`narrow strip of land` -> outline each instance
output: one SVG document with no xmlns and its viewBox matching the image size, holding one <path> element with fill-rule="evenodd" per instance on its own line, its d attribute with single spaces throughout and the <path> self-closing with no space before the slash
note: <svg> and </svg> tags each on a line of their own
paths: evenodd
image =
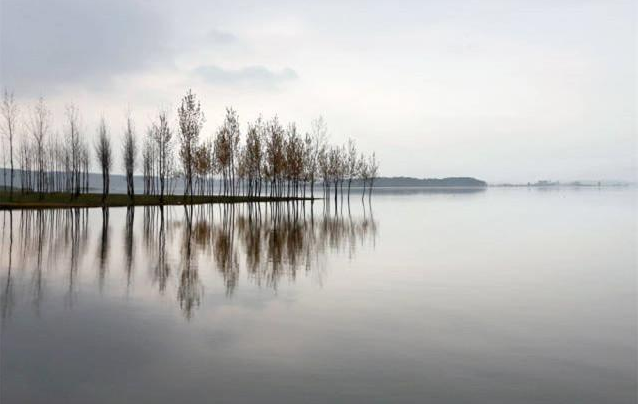
<svg viewBox="0 0 638 404">
<path fill-rule="evenodd" d="M 94 193 L 81 194 L 77 196 L 69 193 L 48 193 L 41 195 L 37 193 L 26 193 L 14 192 L 12 199 L 7 191 L 0 191 L 0 209 L 22 209 L 55 208 L 102 207 L 147 206 L 222 203 L 269 202 L 278 202 L 311 200 L 311 198 L 297 197 L 241 196 L 230 196 L 216 195 L 210 196 L 196 195 L 185 197 L 181 195 L 165 195 L 162 202 L 159 195 L 136 195 L 132 200 L 127 194 L 110 194 L 104 201 L 102 194 Z"/>
</svg>

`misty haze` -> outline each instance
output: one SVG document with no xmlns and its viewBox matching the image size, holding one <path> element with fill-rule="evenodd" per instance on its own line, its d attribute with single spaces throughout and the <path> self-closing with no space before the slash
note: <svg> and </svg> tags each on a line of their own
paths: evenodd
<svg viewBox="0 0 638 404">
<path fill-rule="evenodd" d="M 540 2 L 348 1 L 307 2 L 90 0 L 0 0 L 0 403 L 266 403 L 633 404 L 638 402 L 638 228 L 636 64 L 638 8 L 633 0 Z"/>
</svg>

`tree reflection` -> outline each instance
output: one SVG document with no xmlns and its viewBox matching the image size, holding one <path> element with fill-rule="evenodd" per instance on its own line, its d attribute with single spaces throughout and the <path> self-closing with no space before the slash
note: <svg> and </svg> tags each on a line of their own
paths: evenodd
<svg viewBox="0 0 638 404">
<path fill-rule="evenodd" d="M 213 237 L 212 238 L 214 247 L 213 252 L 213 257 L 218 269 L 222 276 L 226 289 L 226 294 L 231 295 L 237 286 L 239 275 L 239 265 L 235 242 L 235 222 L 236 218 L 235 205 L 226 205 L 221 207 L 221 223 L 214 227 Z"/>
<path fill-rule="evenodd" d="M 63 224 L 64 228 L 65 238 L 67 245 L 70 250 L 70 259 L 68 281 L 68 286 L 66 300 L 68 305 L 73 305 L 75 299 L 76 285 L 80 255 L 84 253 L 85 249 L 80 247 L 85 245 L 88 234 L 87 228 L 88 222 L 88 209 L 84 210 L 77 208 L 64 211 L 64 219 Z"/>
<path fill-rule="evenodd" d="M 8 261 L 6 277 L 2 294 L 0 299 L 2 318 L 3 322 L 11 313 L 14 303 L 14 299 L 12 279 L 12 268 L 13 246 L 13 212 L 9 210 L 8 215 L 4 214 L 3 215 L 3 225 L 2 244 L 5 245 L 5 230 L 8 226 L 8 248 L 2 250 L 8 255 Z M 7 215 L 9 217 L 7 222 Z"/>
<path fill-rule="evenodd" d="M 110 208 L 106 207 L 102 209 L 102 223 L 100 239 L 99 246 L 99 270 L 98 275 L 100 290 L 103 290 L 106 272 L 108 263 L 109 251 L 109 209 Z"/>
<path fill-rule="evenodd" d="M 192 227 L 193 205 L 184 208 L 184 229 L 182 253 L 181 270 L 177 295 L 182 311 L 187 319 L 192 318 L 194 309 L 200 305 L 202 290 L 203 288 L 199 279 L 197 264 L 193 263 L 192 252 Z"/>
<path fill-rule="evenodd" d="M 86 249 L 88 234 L 88 209 L 83 209 L 53 210 L 37 210 L 9 211 L 3 212 L 2 236 L 0 238 L 0 260 L 4 287 L 0 298 L 3 317 L 10 314 L 15 301 L 14 283 L 16 270 L 25 283 L 19 287 L 25 291 L 23 298 L 30 301 L 38 314 L 41 310 L 45 296 L 46 274 L 50 270 L 68 262 L 68 272 L 66 280 L 68 287 L 65 300 L 68 304 L 73 304 L 79 262 Z"/>
<path fill-rule="evenodd" d="M 146 247 L 146 252 L 149 257 L 155 257 L 152 267 L 152 276 L 153 282 L 158 284 L 159 290 L 162 295 L 165 292 L 171 270 L 167 257 L 168 249 L 166 245 L 167 221 L 164 206 L 158 207 L 144 207 L 144 222 L 143 227 L 144 243 Z"/>
<path fill-rule="evenodd" d="M 89 265 L 97 256 L 98 266 L 97 286 L 106 288 L 107 269 L 114 272 L 108 276 L 120 276 L 125 280 L 127 296 L 134 278 L 144 288 L 144 279 L 138 277 L 148 274 L 149 285 L 163 295 L 170 289 L 186 319 L 191 319 L 204 298 L 204 280 L 214 283 L 217 274 L 226 296 L 232 296 L 238 289 L 243 276 L 248 283 L 277 291 L 282 282 L 294 282 L 301 276 L 311 275 L 321 284 L 326 272 L 326 257 L 328 253 L 342 253 L 353 260 L 361 247 L 373 246 L 378 227 L 368 204 L 354 216 L 348 206 L 335 210 L 327 204 L 322 208 L 313 203 L 295 202 L 281 202 L 175 207 L 113 208 L 100 210 L 76 209 L 3 212 L 0 258 L 3 285 L 1 298 L 3 319 L 9 316 L 14 305 L 17 291 L 15 272 L 28 274 L 32 303 L 38 310 L 47 306 L 43 304 L 47 274 L 64 279 L 65 300 L 70 307 L 74 303 L 80 269 L 85 262 Z M 88 243 L 88 223 L 100 220 L 94 216 L 101 212 L 101 226 L 95 246 Z M 123 247 L 122 266 L 110 265 L 112 240 Z M 142 209 L 141 240 L 142 249 L 135 249 L 136 230 L 134 224 L 136 209 Z M 111 225 L 122 230 L 111 234 Z M 136 258 L 136 251 L 144 253 Z"/>
<path fill-rule="evenodd" d="M 36 252 L 36 262 L 33 277 L 33 302 L 34 306 L 38 312 L 42 302 L 43 280 L 42 266 L 43 260 L 43 247 L 45 234 L 46 220 L 44 211 L 38 210 L 36 213 L 36 237 L 37 241 L 35 246 Z"/>
<path fill-rule="evenodd" d="M 126 219 L 124 239 L 125 259 L 125 268 L 126 274 L 127 288 L 129 288 L 131 283 L 131 278 L 133 267 L 133 260 L 134 238 L 134 222 L 135 208 L 128 206 L 126 212 Z"/>
</svg>

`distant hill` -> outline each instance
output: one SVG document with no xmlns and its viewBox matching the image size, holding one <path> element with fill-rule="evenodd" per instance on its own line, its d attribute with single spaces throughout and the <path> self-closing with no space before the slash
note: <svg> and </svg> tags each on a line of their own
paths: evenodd
<svg viewBox="0 0 638 404">
<path fill-rule="evenodd" d="M 470 177 L 450 177 L 438 179 L 439 178 L 430 178 L 422 179 L 410 177 L 380 177 L 374 180 L 374 187 L 461 187 L 465 188 L 470 187 L 487 187 L 487 182 Z M 360 181 L 353 181 L 353 186 L 361 186 Z"/>
<path fill-rule="evenodd" d="M 410 177 L 377 177 L 374 182 L 374 187 L 420 187 L 443 188 L 447 187 L 466 188 L 480 188 L 487 187 L 487 182 L 470 177 L 451 177 L 439 179 L 435 178 L 422 179 Z M 110 190 L 115 193 L 126 193 L 126 183 L 124 175 L 111 175 Z M 93 173 L 89 173 L 89 186 L 93 192 L 100 192 L 102 184 L 101 174 Z M 143 178 L 137 174 L 134 178 L 134 185 L 137 193 L 140 193 L 143 188 Z M 15 187 L 19 187 L 21 171 L 16 169 L 14 180 Z M 3 188 L 4 173 L 4 169 L 0 167 L 0 188 Z M 177 181 L 175 193 L 182 193 L 182 186 L 181 181 Z M 361 187 L 362 183 L 358 180 L 353 180 L 352 187 Z M 9 182 L 8 170 L 6 178 Z M 216 180 L 216 188 L 219 183 Z"/>
</svg>

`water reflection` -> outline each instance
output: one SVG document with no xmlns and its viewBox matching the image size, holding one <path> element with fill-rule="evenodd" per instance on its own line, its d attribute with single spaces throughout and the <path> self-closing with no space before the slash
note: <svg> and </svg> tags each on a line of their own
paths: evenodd
<svg viewBox="0 0 638 404">
<path fill-rule="evenodd" d="M 121 285 L 107 281 L 111 277 L 122 276 L 126 296 L 134 292 L 133 282 L 145 282 L 161 295 L 174 296 L 185 317 L 190 320 L 205 297 L 205 282 L 221 282 L 227 296 L 232 296 L 238 289 L 242 278 L 255 285 L 276 291 L 282 281 L 294 282 L 300 273 L 315 274 L 320 284 L 325 270 L 325 256 L 328 251 L 344 252 L 350 258 L 354 257 L 360 244 L 370 242 L 374 245 L 377 229 L 370 207 L 358 210 L 359 215 L 352 215 L 349 207 L 332 210 L 302 203 L 274 203 L 235 205 L 204 205 L 185 207 L 140 207 L 142 220 L 136 225 L 136 208 L 44 210 L 2 211 L 1 259 L 3 283 L 1 301 L 3 319 L 9 317 L 16 302 L 15 275 L 29 276 L 28 296 L 37 311 L 43 306 L 48 275 L 65 285 L 65 302 L 71 307 L 77 300 L 78 283 L 81 273 L 88 275 L 93 271 L 99 290 L 104 293 Z M 135 241 L 140 231 L 142 241 L 138 247 Z M 20 290 L 20 302 L 27 295 Z M 112 226 L 123 229 L 113 233 Z M 90 228 L 96 236 L 89 238 Z"/>
<path fill-rule="evenodd" d="M 375 187 L 374 193 L 380 195 L 408 196 L 421 195 L 433 195 L 437 194 L 458 195 L 482 194 L 487 191 L 488 187 Z M 360 190 L 352 191 L 359 193 Z"/>
<path fill-rule="evenodd" d="M 105 208 L 102 208 L 102 222 L 100 238 L 99 245 L 99 271 L 98 275 L 100 290 L 103 290 L 107 267 L 109 255 L 110 246 L 109 245 L 109 207 Z"/>
<path fill-rule="evenodd" d="M 2 320 L 4 320 L 11 312 L 14 302 L 14 298 L 12 280 L 12 271 L 13 231 L 13 216 L 12 211 L 9 211 L 8 225 L 7 224 L 7 219 L 6 215 L 3 215 L 3 220 L 2 243 L 3 246 L 8 245 L 8 249 L 2 249 L 7 252 L 8 257 L 7 272 L 1 299 L 0 299 Z M 5 228 L 8 226 L 8 241 L 5 241 Z"/>
<path fill-rule="evenodd" d="M 126 220 L 124 236 L 124 242 L 125 260 L 126 258 L 125 267 L 127 286 L 127 290 L 131 285 L 131 276 L 133 272 L 134 240 L 134 221 L 135 209 L 132 207 L 127 207 L 126 214 Z"/>
<path fill-rule="evenodd" d="M 193 262 L 192 244 L 193 234 L 192 230 L 193 210 L 193 206 L 184 206 L 184 233 L 182 238 L 183 244 L 181 250 L 182 259 L 180 261 L 180 273 L 178 291 L 177 295 L 182 311 L 188 320 L 192 317 L 194 309 L 199 306 L 203 289 L 199 276 L 197 262 Z"/>
<path fill-rule="evenodd" d="M 68 291 L 66 296 L 66 300 L 69 305 L 72 305 L 75 299 L 76 289 L 76 281 L 78 274 L 79 263 L 81 256 L 85 254 L 88 235 L 88 209 L 73 209 L 62 211 L 61 215 L 56 215 L 57 211 L 51 211 L 50 220 L 46 221 L 51 227 L 51 232 L 53 236 L 51 240 L 55 241 L 61 239 L 55 234 L 58 228 L 62 228 L 64 233 L 64 246 L 56 246 L 50 250 L 51 254 L 49 256 L 50 267 L 56 267 L 54 260 L 58 252 L 70 251 L 69 258 Z M 21 212 L 21 218 L 29 215 L 29 212 Z M 30 233 L 24 231 L 23 236 L 28 239 Z M 62 226 L 58 226 L 58 221 L 62 221 Z"/>
</svg>

